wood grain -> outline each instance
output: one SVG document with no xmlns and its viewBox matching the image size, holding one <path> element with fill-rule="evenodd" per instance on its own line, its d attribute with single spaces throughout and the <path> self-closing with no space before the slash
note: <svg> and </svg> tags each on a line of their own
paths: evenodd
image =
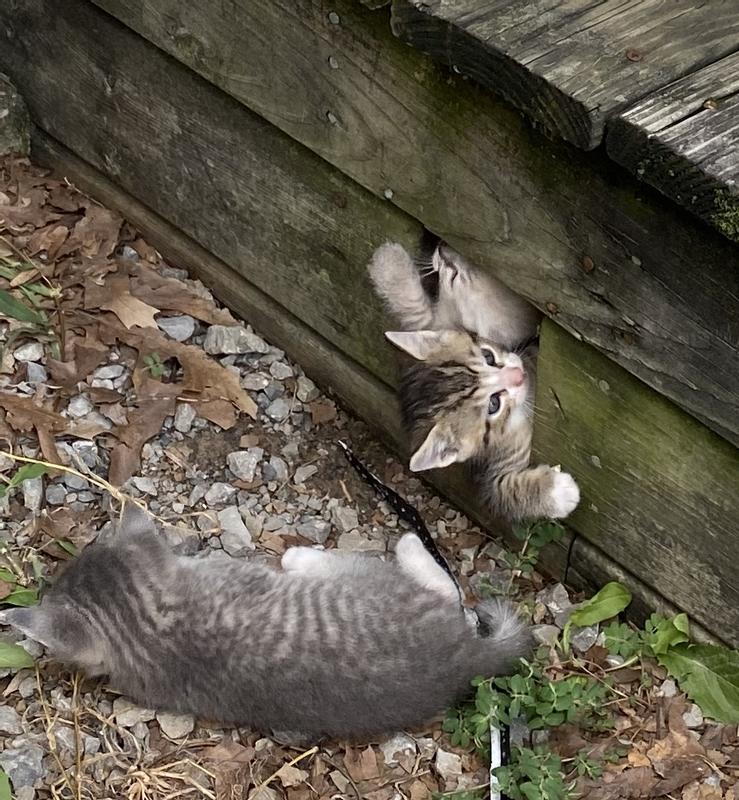
<svg viewBox="0 0 739 800">
<path fill-rule="evenodd" d="M 608 125 L 606 144 L 609 156 L 714 226 L 730 239 L 739 242 L 739 53 L 735 53 L 656 92 L 617 116 Z"/>
<path fill-rule="evenodd" d="M 661 87 L 734 51 L 739 40 L 739 19 L 735 0 L 714 0 L 710 3 L 696 3 L 690 0 L 574 0 L 564 3 L 553 0 L 454 0 L 393 0 L 393 30 L 406 41 L 471 77 L 487 88 L 501 94 L 531 117 L 554 133 L 584 149 L 591 149 L 601 142 L 606 121 L 618 111 Z"/>
<path fill-rule="evenodd" d="M 332 2 L 340 24 L 331 23 L 320 0 L 240 0 L 201 8 L 173 0 L 97 0 L 97 4 L 249 107 L 383 199 L 402 208 L 541 307 L 569 331 L 591 343 L 734 442 L 739 444 L 739 372 L 735 369 L 739 326 L 734 309 L 739 295 L 739 250 L 609 163 L 601 154 L 589 156 L 538 135 L 505 103 L 450 75 L 390 35 L 384 13 L 370 12 L 350 0 Z"/>
<path fill-rule="evenodd" d="M 33 158 L 52 168 L 108 207 L 114 208 L 139 229 L 170 263 L 187 269 L 209 286 L 224 303 L 297 361 L 318 384 L 331 393 L 352 413 L 360 416 L 394 449 L 407 457 L 394 396 L 390 388 L 323 338 L 247 280 L 192 240 L 57 142 L 37 130 L 33 140 Z M 630 588 L 635 598 L 628 612 L 640 621 L 651 612 L 674 613 L 678 608 L 581 536 L 576 536 L 573 542 L 569 537 L 560 546 L 546 548 L 539 566 L 547 573 L 576 587 L 593 591 L 609 580 L 620 580 Z M 445 470 L 432 474 L 430 482 L 472 518 L 489 528 L 490 520 L 473 496 L 463 471 Z M 561 461 L 561 443 L 555 443 L 548 453 L 552 461 Z M 693 625 L 694 633 L 705 639 L 709 635 L 699 626 Z"/>
<path fill-rule="evenodd" d="M 92 6 L 72 0 L 61 14 L 52 13 L 54 2 L 23 3 L 11 17 L 14 35 L 0 60 L 16 77 L 38 124 L 219 257 L 380 378 L 389 379 L 395 371 L 392 353 L 384 346 L 381 309 L 370 290 L 365 268 L 375 247 L 387 237 L 415 246 L 422 227 L 395 207 L 370 194 L 272 126 Z"/>
<path fill-rule="evenodd" d="M 537 380 L 537 423 L 535 431 L 536 458 L 547 461 L 561 460 L 562 466 L 576 477 L 583 496 L 579 507 L 567 524 L 658 594 L 663 595 L 713 633 L 735 646 L 739 643 L 739 528 L 739 451 L 589 347 L 573 339 L 549 321 L 543 328 Z"/>
</svg>

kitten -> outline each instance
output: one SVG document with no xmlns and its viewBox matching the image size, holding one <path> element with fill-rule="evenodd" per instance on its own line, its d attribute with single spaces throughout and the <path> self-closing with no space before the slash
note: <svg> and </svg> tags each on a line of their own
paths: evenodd
<svg viewBox="0 0 739 800">
<path fill-rule="evenodd" d="M 377 249 L 368 268 L 378 295 L 383 299 L 404 330 L 385 333 L 388 339 L 415 360 L 401 370 L 400 397 L 404 425 L 410 433 L 412 450 L 410 468 L 415 471 L 446 467 L 451 463 L 469 461 L 487 502 L 495 513 L 513 520 L 567 517 L 579 503 L 579 489 L 571 476 L 545 464 L 530 468 L 536 348 L 532 343 L 540 316 L 533 307 L 494 278 L 473 267 L 445 244 L 435 247 L 423 276 L 410 256 L 400 245 L 388 243 Z M 421 282 L 431 272 L 437 279 L 437 298 L 431 298 Z"/>
<path fill-rule="evenodd" d="M 58 579 L 36 608 L 6 610 L 4 620 L 47 647 L 55 659 L 83 668 L 90 675 L 109 674 L 111 685 L 140 704 L 264 730 L 290 730 L 314 738 L 323 736 L 361 738 L 423 724 L 464 696 L 474 676 L 498 674 L 515 668 L 518 658 L 530 652 L 529 634 L 507 604 L 483 603 L 477 611 L 490 637 L 482 637 L 466 622 L 455 584 L 427 552 L 415 534 L 406 534 L 399 540 L 394 561 L 294 547 L 284 553 L 281 570 L 250 560 L 212 560 L 173 555 L 143 511 L 129 506 L 112 538 L 89 545 Z"/>
</svg>

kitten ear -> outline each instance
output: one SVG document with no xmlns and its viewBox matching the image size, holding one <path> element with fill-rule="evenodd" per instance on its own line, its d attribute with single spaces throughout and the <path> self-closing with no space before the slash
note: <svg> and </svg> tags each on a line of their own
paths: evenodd
<svg viewBox="0 0 739 800">
<path fill-rule="evenodd" d="M 132 537 L 148 535 L 156 535 L 157 531 L 152 517 L 145 511 L 137 505 L 133 503 L 127 502 L 124 505 L 120 520 L 117 525 L 117 534 L 126 537 Z"/>
<path fill-rule="evenodd" d="M 427 359 L 431 353 L 444 344 L 446 331 L 422 330 L 418 331 L 386 331 L 385 336 L 393 344 L 416 359 L 423 361 Z"/>
<path fill-rule="evenodd" d="M 54 634 L 54 612 L 40 606 L 8 609 L 0 613 L 0 622 L 10 625 L 19 631 L 25 636 L 49 648 L 53 648 L 56 641 Z"/>
<path fill-rule="evenodd" d="M 457 443 L 453 440 L 448 431 L 443 429 L 438 422 L 431 430 L 425 440 L 412 456 L 409 465 L 411 471 L 416 472 L 445 467 L 459 460 L 460 451 Z"/>
</svg>

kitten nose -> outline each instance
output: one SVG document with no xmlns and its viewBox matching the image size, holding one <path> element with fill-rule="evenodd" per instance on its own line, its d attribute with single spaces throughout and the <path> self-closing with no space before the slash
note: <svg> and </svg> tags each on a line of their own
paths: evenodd
<svg viewBox="0 0 739 800">
<path fill-rule="evenodd" d="M 506 386 L 517 387 L 522 385 L 524 381 L 524 371 L 519 367 L 504 367 L 502 370 L 502 376 Z"/>
</svg>

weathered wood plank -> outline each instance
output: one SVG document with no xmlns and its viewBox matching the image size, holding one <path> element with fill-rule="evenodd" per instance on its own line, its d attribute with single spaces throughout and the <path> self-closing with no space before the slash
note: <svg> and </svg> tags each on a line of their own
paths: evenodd
<svg viewBox="0 0 739 800">
<path fill-rule="evenodd" d="M 564 468 L 576 477 L 582 492 L 581 505 L 568 522 L 575 531 L 622 565 L 655 591 L 667 597 L 718 636 L 735 645 L 739 644 L 739 538 L 739 451 L 588 346 L 579 343 L 548 321 L 543 328 L 537 380 L 537 426 L 535 432 L 535 452 L 542 461 L 560 459 Z"/>
<path fill-rule="evenodd" d="M 739 444 L 739 374 L 735 368 L 739 327 L 734 310 L 739 291 L 739 251 L 719 236 L 707 236 L 702 226 L 600 159 L 540 137 L 506 104 L 449 75 L 390 34 L 383 14 L 368 12 L 350 0 L 336 0 L 331 5 L 339 24 L 332 22 L 320 0 L 244 0 L 198 7 L 172 0 L 97 0 L 97 4 L 266 118 L 379 196 L 386 196 L 542 308 L 574 334 L 599 347 L 633 373 Z"/>
<path fill-rule="evenodd" d="M 378 242 L 397 237 L 414 247 L 422 227 L 395 207 L 369 193 L 247 109 L 162 53 L 96 8 L 76 0 L 65 5 L 65 14 L 54 13 L 54 0 L 23 3 L 10 17 L 13 34 L 0 59 L 18 81 L 34 119 L 45 129 L 190 235 L 378 376 L 385 378 L 394 375 L 394 358 L 383 345 L 381 309 L 370 290 L 365 267 Z"/>
<path fill-rule="evenodd" d="M 354 415 L 360 417 L 387 443 L 406 460 L 409 454 L 394 389 L 332 344 L 223 261 L 217 258 L 180 230 L 124 191 L 107 177 L 37 128 L 33 138 L 33 158 L 42 165 L 48 166 L 105 205 L 115 209 L 145 235 L 148 241 L 172 264 L 186 269 L 210 288 L 218 299 L 296 361 L 315 382 L 333 395 Z M 511 532 L 491 524 L 488 512 L 480 503 L 463 468 L 432 471 L 422 476 L 449 498 L 469 516 L 497 536 L 505 536 Z M 563 543 L 546 548 L 542 556 L 542 568 L 560 580 L 564 579 L 570 542 L 567 538 Z M 362 299 L 369 302 L 369 295 L 365 294 Z M 390 352 L 392 348 L 385 342 L 385 348 Z"/>
<path fill-rule="evenodd" d="M 590 150 L 601 142 L 606 122 L 615 112 L 676 79 L 734 51 L 739 37 L 739 20 L 735 0 L 719 0 L 697 4 L 690 0 L 574 0 L 564 3 L 547 0 L 454 0 L 393 0 L 393 30 L 406 41 L 506 97 L 530 117 L 577 146 Z"/>
<path fill-rule="evenodd" d="M 606 139 L 607 152 L 612 158 L 711 224 L 728 237 L 739 243 L 739 53 L 734 53 L 644 99 L 609 122 Z"/>
</svg>

